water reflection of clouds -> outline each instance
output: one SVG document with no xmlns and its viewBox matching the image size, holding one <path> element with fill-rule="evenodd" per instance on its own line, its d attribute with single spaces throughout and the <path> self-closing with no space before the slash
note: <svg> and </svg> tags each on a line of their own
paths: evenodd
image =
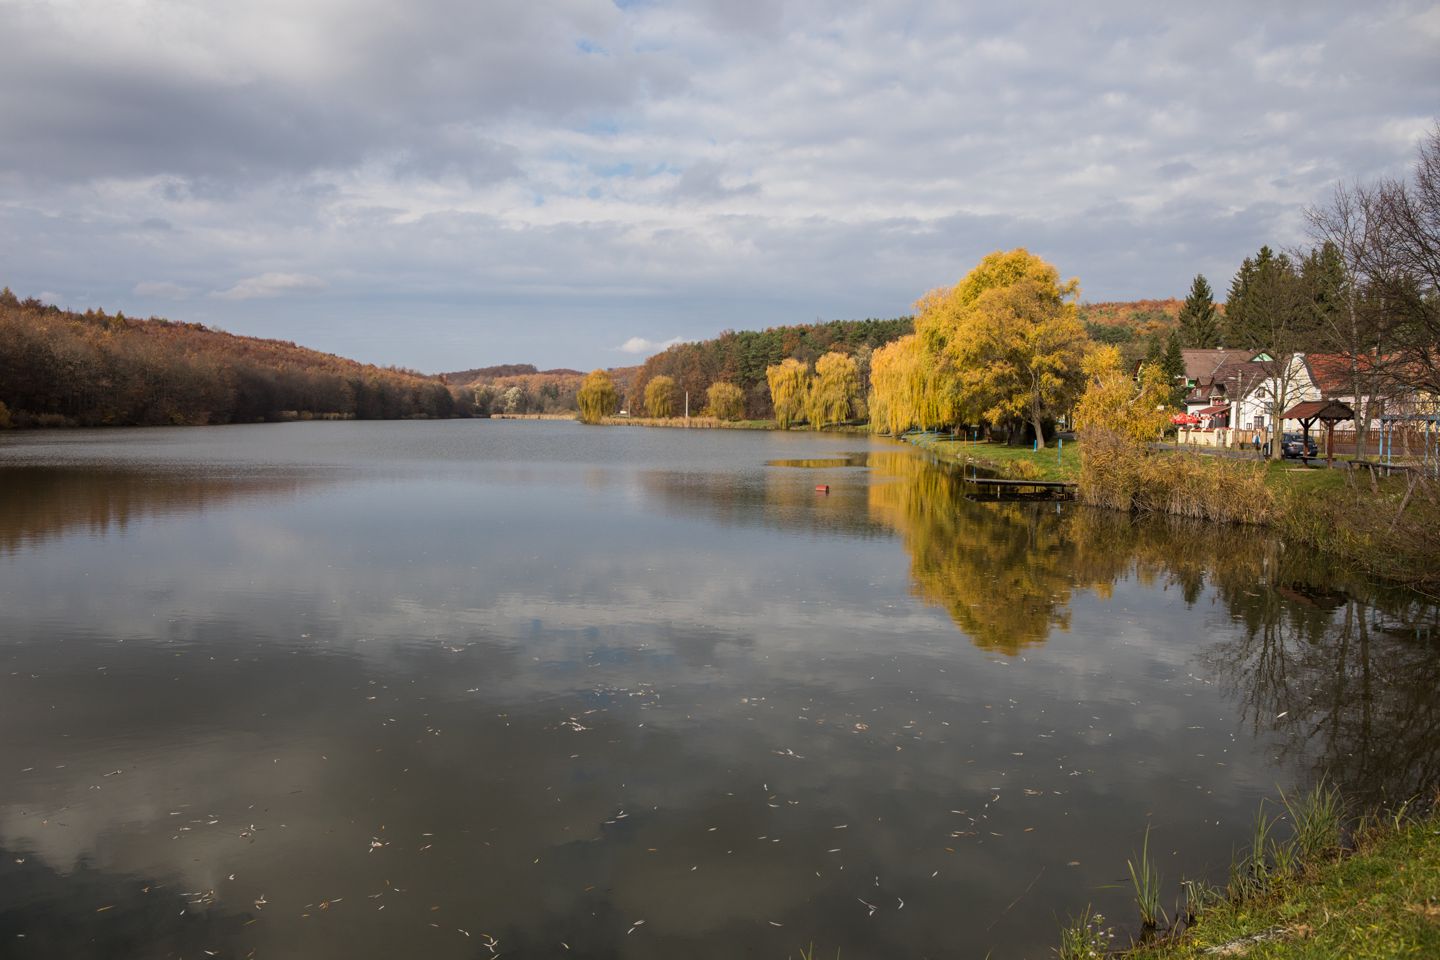
<svg viewBox="0 0 1440 960">
<path fill-rule="evenodd" d="M 1186 554 L 1184 532 L 1024 507 L 951 506 L 925 491 L 935 478 L 880 469 L 865 482 L 912 488 L 820 502 L 805 470 L 778 482 L 755 470 L 734 481 L 610 465 L 606 481 L 557 499 L 552 488 L 459 475 L 355 478 L 258 502 L 240 499 L 82 543 L 51 539 L 0 561 L 3 703 L 28 724 L 0 745 L 3 770 L 35 769 L 0 786 L 0 844 L 68 877 L 86 862 L 120 877 L 171 878 L 189 890 L 216 890 L 221 912 L 261 919 L 223 935 L 225 946 L 314 953 L 473 955 L 459 928 L 496 933 L 508 947 L 553 952 L 552 939 L 629 956 L 784 954 L 810 939 L 876 955 L 933 951 L 953 945 L 955 928 L 984 929 L 1023 891 L 1045 916 L 1093 899 L 1123 916 L 1123 893 L 1100 892 L 1151 814 L 1174 857 L 1166 876 L 1195 871 L 1242 836 L 1259 794 L 1309 776 L 1309 753 L 1276 767 L 1273 748 L 1289 727 L 1236 736 L 1236 707 L 1256 684 L 1255 643 L 1270 623 L 1323 651 L 1337 612 L 1302 612 L 1242 563 L 1227 577 Z M 1030 602 L 1064 607 L 1066 625 L 1012 651 L 956 624 L 946 584 L 995 595 L 995 583 L 1016 584 Z M 1052 931 L 1018 913 L 999 920 L 989 937 L 1015 952 L 1047 949 Z M 863 538 L 816 519 L 839 504 L 863 514 Z M 1403 705 L 1353 736 L 1378 736 L 1403 719 Z M 88 590 L 56 590 L 69 576 Z"/>
</svg>

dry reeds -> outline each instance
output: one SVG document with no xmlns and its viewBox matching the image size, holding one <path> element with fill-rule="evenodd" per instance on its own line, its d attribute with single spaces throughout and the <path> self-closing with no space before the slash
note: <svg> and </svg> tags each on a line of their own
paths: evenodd
<svg viewBox="0 0 1440 960">
<path fill-rule="evenodd" d="M 1114 434 L 1095 430 L 1085 436 L 1079 491 L 1080 500 L 1092 505 L 1135 512 L 1163 513 L 1222 523 L 1262 524 L 1274 519 L 1275 497 L 1265 481 L 1264 465 L 1188 453 L 1154 452 Z"/>
</svg>

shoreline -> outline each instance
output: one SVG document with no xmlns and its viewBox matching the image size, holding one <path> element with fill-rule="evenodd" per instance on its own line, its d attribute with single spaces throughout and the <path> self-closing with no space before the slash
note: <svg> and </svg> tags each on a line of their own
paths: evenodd
<svg viewBox="0 0 1440 960">
<path fill-rule="evenodd" d="M 1294 804 L 1281 802 L 1295 835 L 1288 841 L 1269 841 L 1268 850 L 1257 855 L 1253 847 L 1230 865 L 1230 879 L 1224 888 L 1209 887 L 1202 881 L 1182 883 L 1186 896 L 1169 931 L 1146 933 L 1114 955 L 1129 960 L 1166 960 L 1210 956 L 1253 956 L 1284 960 L 1337 956 L 1364 958 L 1429 957 L 1440 955 L 1440 811 L 1433 796 L 1414 807 L 1408 802 L 1393 811 L 1372 810 L 1346 823 L 1337 792 L 1322 786 Z M 1092 946 L 1110 940 L 1108 928 L 1087 910 L 1064 931 L 1057 954 L 1064 960 L 1089 956 Z M 1334 801 L 1334 810 L 1317 806 L 1312 798 Z M 1146 892 L 1136 880 L 1137 902 Z"/>
</svg>

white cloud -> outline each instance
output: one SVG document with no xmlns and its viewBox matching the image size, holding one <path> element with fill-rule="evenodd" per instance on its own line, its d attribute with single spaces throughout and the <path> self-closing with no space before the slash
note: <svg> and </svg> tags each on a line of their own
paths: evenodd
<svg viewBox="0 0 1440 960">
<path fill-rule="evenodd" d="M 662 351 L 673 345 L 685 342 L 685 338 L 679 337 L 673 337 L 667 340 L 656 341 L 637 336 L 633 336 L 614 349 L 624 353 L 635 355 L 651 355 Z"/>
<path fill-rule="evenodd" d="M 188 298 L 194 291 L 190 288 L 168 281 L 138 282 L 131 291 L 136 295 L 150 298 L 172 300 L 183 300 Z"/>
<path fill-rule="evenodd" d="M 247 278 L 241 280 L 227 290 L 215 292 L 211 295 L 219 299 L 234 300 L 247 300 L 279 297 L 287 294 L 317 290 L 325 287 L 327 283 L 319 278 L 308 274 L 270 272 Z"/>
<path fill-rule="evenodd" d="M 128 296 L 165 297 L 141 277 L 175 277 L 217 292 L 190 300 L 182 317 L 429 370 L 507 361 L 588 368 L 609 350 L 640 353 L 667 345 L 623 331 L 658 328 L 686 339 L 816 318 L 902 314 L 925 289 L 953 282 L 988 250 L 1024 244 L 1050 259 L 1096 300 L 1182 294 L 1197 271 L 1222 289 L 1241 259 L 1259 246 L 1301 243 L 1304 207 L 1323 199 L 1335 180 L 1403 172 L 1440 99 L 1431 40 L 1437 18 L 1403 2 L 1260 13 L 1238 0 L 1187 12 L 1131 2 L 1024 10 L 877 0 L 869 3 L 613 4 L 576 0 L 492 9 L 446 0 L 297 5 L 265 0 L 242 16 L 207 0 L 135 17 L 161 0 L 22 5 L 0 3 L 0 29 L 13 55 L 0 59 L 0 88 L 37 92 L 0 102 L 0 259 L 15 289 L 77 289 L 112 310 Z M 328 281 L 324 306 L 284 296 L 315 289 Z"/>
</svg>

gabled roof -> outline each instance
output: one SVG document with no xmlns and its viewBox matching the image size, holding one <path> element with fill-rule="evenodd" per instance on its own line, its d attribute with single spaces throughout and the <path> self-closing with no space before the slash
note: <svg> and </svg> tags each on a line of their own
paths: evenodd
<svg viewBox="0 0 1440 960">
<path fill-rule="evenodd" d="M 1182 349 L 1181 353 L 1184 364 L 1186 378 L 1202 385 L 1212 383 L 1215 372 L 1230 362 L 1247 360 L 1251 358 L 1247 351 L 1232 350 L 1223 349 Z"/>
</svg>

